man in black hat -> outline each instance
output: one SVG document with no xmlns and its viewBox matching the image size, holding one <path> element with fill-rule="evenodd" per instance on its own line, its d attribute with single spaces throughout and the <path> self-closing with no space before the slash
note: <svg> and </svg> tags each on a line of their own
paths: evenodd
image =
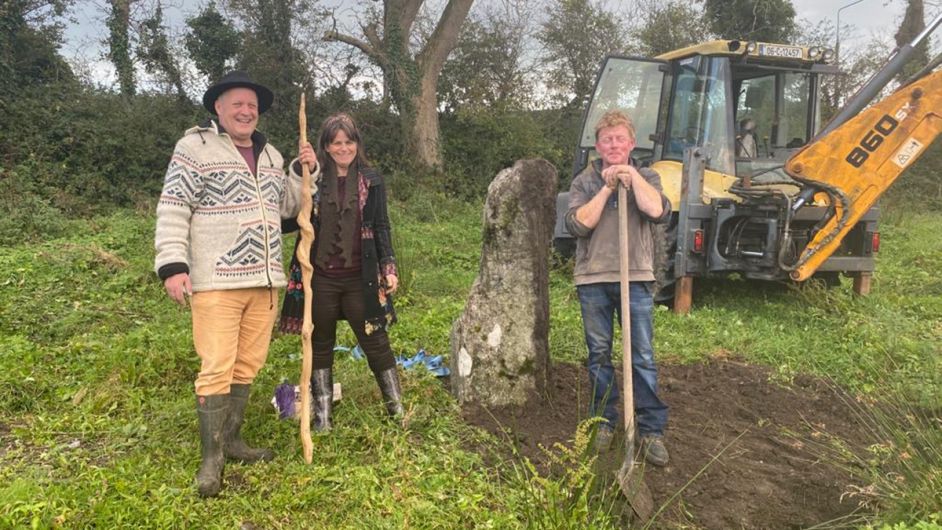
<svg viewBox="0 0 942 530">
<path fill-rule="evenodd" d="M 204 107 L 219 118 L 188 130 L 177 143 L 168 168 L 157 209 L 155 269 L 171 299 L 184 306 L 190 301 L 194 345 L 202 363 L 195 385 L 203 458 L 197 477 L 198 493 L 205 498 L 219 494 L 224 463 L 227 459 L 248 463 L 273 459 L 272 450 L 248 447 L 240 433 L 251 385 L 266 359 L 276 311 L 277 290 L 287 284 L 282 265 L 280 219 L 297 216 L 301 202 L 300 178 L 294 168 L 286 175 L 282 156 L 256 129 L 259 116 L 270 107 L 274 96 L 269 89 L 252 81 L 246 72 L 232 71 L 208 89 L 203 97 Z M 316 172 L 317 160 L 309 144 L 301 150 L 300 161 Z"/>
</svg>

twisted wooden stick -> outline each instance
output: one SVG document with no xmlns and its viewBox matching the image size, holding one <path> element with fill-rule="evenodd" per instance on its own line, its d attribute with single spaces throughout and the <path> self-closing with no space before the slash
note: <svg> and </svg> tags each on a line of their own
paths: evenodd
<svg viewBox="0 0 942 530">
<path fill-rule="evenodd" d="M 302 206 L 297 218 L 301 233 L 301 241 L 296 250 L 296 255 L 301 266 L 304 295 L 303 323 L 301 332 L 302 344 L 302 368 L 300 382 L 301 404 L 300 430 L 304 461 L 308 464 L 312 463 L 313 449 L 310 426 L 311 394 L 310 389 L 310 382 L 312 367 L 312 335 L 313 331 L 312 314 L 312 291 L 311 282 L 313 270 L 310 260 L 311 247 L 315 237 L 314 231 L 310 219 L 313 206 L 312 193 L 312 176 L 307 165 L 302 162 Z M 301 92 L 299 115 L 300 145 L 307 144 L 307 124 L 305 106 L 305 94 Z M 319 174 L 320 169 L 318 166 L 315 175 Z"/>
</svg>

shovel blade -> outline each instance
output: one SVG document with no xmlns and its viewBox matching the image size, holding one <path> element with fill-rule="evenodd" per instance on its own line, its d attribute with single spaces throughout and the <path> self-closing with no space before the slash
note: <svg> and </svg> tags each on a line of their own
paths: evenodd
<svg viewBox="0 0 942 530">
<path fill-rule="evenodd" d="M 633 456 L 633 450 L 629 446 L 622 465 L 617 474 L 617 481 L 622 492 L 625 496 L 635 515 L 641 522 L 645 523 L 649 521 L 654 514 L 655 508 L 653 497 L 643 478 L 642 470 L 635 466 Z"/>
</svg>

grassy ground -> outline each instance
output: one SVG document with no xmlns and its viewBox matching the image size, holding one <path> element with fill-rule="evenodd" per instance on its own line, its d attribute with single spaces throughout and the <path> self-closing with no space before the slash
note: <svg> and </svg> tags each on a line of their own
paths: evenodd
<svg viewBox="0 0 942 530">
<path fill-rule="evenodd" d="M 597 514 L 591 524 L 607 528 L 605 509 L 567 494 L 565 484 L 528 480 L 518 467 L 487 464 L 469 448 L 499 443 L 461 424 L 455 404 L 434 377 L 410 372 L 404 382 L 410 424 L 404 431 L 385 423 L 378 393 L 364 362 L 341 356 L 337 366 L 345 397 L 336 412 L 336 432 L 316 439 L 314 464 L 302 464 L 296 423 L 277 421 L 268 401 L 282 378 L 297 379 L 300 349 L 297 337 L 276 337 L 248 413 L 247 437 L 276 447 L 278 457 L 269 465 L 227 467 L 228 484 L 221 498 L 203 502 L 196 497 L 192 480 L 200 459 L 191 383 L 198 364 L 190 342 L 188 313 L 170 304 L 151 271 L 153 218 L 147 208 L 69 225 L 70 237 L 0 250 L 0 526 L 131 527 L 236 527 L 246 522 L 258 527 L 507 528 L 526 526 L 534 504 L 544 503 L 542 513 Z M 883 247 L 871 297 L 851 297 L 848 284 L 830 291 L 738 282 L 701 282 L 695 294 L 695 312 L 685 317 L 660 310 L 656 315 L 657 349 L 667 362 L 693 362 L 706 356 L 734 354 L 773 367 L 783 382 L 798 372 L 814 372 L 874 395 L 893 393 L 925 408 L 942 410 L 942 279 L 942 215 L 893 216 L 883 227 Z M 395 203 L 392 212 L 404 284 L 398 305 L 401 322 L 391 334 L 395 353 L 410 355 L 422 347 L 432 354 L 447 354 L 450 324 L 460 312 L 476 271 L 480 240 L 480 206 L 417 193 L 406 204 Z M 585 354 L 578 307 L 567 264 L 553 271 L 551 349 L 556 360 L 580 361 Z M 888 504 L 905 507 L 905 490 Z M 339 342 L 352 346 L 352 334 L 344 332 Z"/>
</svg>

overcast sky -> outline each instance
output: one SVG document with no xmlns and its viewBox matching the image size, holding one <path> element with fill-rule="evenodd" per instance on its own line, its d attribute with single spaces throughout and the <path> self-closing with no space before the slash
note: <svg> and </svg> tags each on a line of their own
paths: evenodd
<svg viewBox="0 0 942 530">
<path fill-rule="evenodd" d="M 906 0 L 792 0 L 799 20 L 804 19 L 815 25 L 821 20 L 827 19 L 836 24 L 838 11 L 841 7 L 848 6 L 840 12 L 841 26 L 851 24 L 856 28 L 841 33 L 841 47 L 846 50 L 862 46 L 874 36 L 883 36 L 891 39 L 902 17 Z M 90 78 L 102 80 L 114 77 L 111 65 L 102 58 L 104 49 L 102 42 L 106 34 L 104 23 L 104 3 L 99 0 L 78 0 L 73 14 L 78 23 L 68 27 L 65 33 L 66 42 L 62 49 L 63 54 L 91 67 Z M 180 32 L 184 19 L 197 13 L 206 0 L 162 0 L 168 25 Z M 938 7 L 927 6 L 926 23 L 939 11 Z M 609 0 L 606 5 L 616 9 L 621 4 L 630 6 L 630 2 L 620 2 L 616 0 Z M 934 40 L 937 46 L 942 39 L 942 31 Z"/>
<path fill-rule="evenodd" d="M 856 27 L 852 33 L 841 34 L 841 46 L 859 44 L 870 39 L 871 34 L 887 35 L 892 38 L 904 14 L 906 2 L 902 0 L 836 0 L 792 0 L 799 18 L 804 18 L 814 23 L 824 19 L 829 19 L 836 25 L 839 8 L 845 7 L 840 13 L 840 21 L 842 26 L 850 24 Z M 936 12 L 935 8 L 927 7 L 926 23 Z"/>
</svg>

